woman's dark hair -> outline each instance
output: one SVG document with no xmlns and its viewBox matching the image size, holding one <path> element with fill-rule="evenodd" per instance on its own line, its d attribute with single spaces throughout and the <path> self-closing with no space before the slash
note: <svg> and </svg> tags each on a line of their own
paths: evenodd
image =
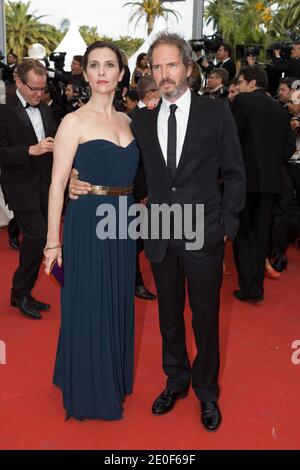
<svg viewBox="0 0 300 470">
<path fill-rule="evenodd" d="M 137 58 L 136 65 L 137 68 L 141 68 L 141 61 L 148 55 L 145 53 L 140 53 Z"/>
<path fill-rule="evenodd" d="M 139 99 L 139 96 L 136 90 L 132 89 L 133 90 L 129 90 L 126 94 L 126 97 L 130 97 L 128 98 L 132 101 L 137 101 L 138 103 Z"/>
<path fill-rule="evenodd" d="M 88 61 L 90 53 L 94 50 L 100 48 L 107 48 L 114 52 L 117 58 L 118 63 L 120 71 L 124 70 L 124 65 L 122 55 L 120 51 L 117 46 L 116 46 L 112 43 L 102 41 L 98 41 L 88 46 L 88 47 L 83 57 L 83 69 L 86 73 L 87 69 Z"/>
</svg>

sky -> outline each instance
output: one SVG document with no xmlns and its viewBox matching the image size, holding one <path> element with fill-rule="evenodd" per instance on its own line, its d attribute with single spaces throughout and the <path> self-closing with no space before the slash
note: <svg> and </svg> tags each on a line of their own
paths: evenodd
<svg viewBox="0 0 300 470">
<path fill-rule="evenodd" d="M 122 8 L 127 0 L 85 0 L 81 1 L 67 0 L 31 0 L 31 4 L 30 13 L 36 10 L 38 15 L 49 15 L 43 21 L 58 26 L 64 18 L 75 21 L 80 25 L 85 24 L 91 26 L 97 26 L 99 33 L 114 38 L 125 35 L 143 38 L 147 37 L 146 30 L 145 21 L 142 19 L 138 27 L 134 30 L 134 22 L 129 26 L 128 19 L 130 15 L 131 7 L 129 6 Z M 185 39 L 190 39 L 192 35 L 193 0 L 187 0 L 180 2 L 166 2 L 165 6 L 176 10 L 182 14 L 177 25 L 176 19 L 172 19 L 172 14 L 168 23 L 168 28 L 184 33 Z M 161 23 L 165 26 L 165 21 Z"/>
</svg>

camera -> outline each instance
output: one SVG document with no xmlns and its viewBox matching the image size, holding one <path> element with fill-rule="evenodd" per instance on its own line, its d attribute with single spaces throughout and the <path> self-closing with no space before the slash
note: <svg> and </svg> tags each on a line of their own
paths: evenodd
<svg viewBox="0 0 300 470">
<path fill-rule="evenodd" d="M 50 61 L 54 62 L 54 65 L 55 71 L 63 71 L 64 69 L 66 52 L 52 52 L 49 57 Z"/>
<path fill-rule="evenodd" d="M 283 58 L 288 59 L 291 57 L 292 45 L 293 44 L 287 43 L 274 43 L 270 45 L 270 46 L 267 50 L 267 60 L 272 60 L 274 56 L 274 50 L 280 50 L 281 56 Z"/>
<path fill-rule="evenodd" d="M 223 42 L 223 38 L 218 34 L 213 34 L 215 35 L 207 36 L 203 36 L 202 38 L 195 40 L 190 40 L 189 43 L 191 45 L 192 49 L 194 52 L 198 52 L 202 50 L 204 50 L 207 55 L 211 54 L 215 54 L 218 50 L 220 46 Z"/>
<path fill-rule="evenodd" d="M 73 91 L 74 95 L 72 98 L 72 102 L 75 103 L 76 103 L 80 101 L 84 104 L 85 104 L 89 101 L 90 97 L 90 89 L 87 85 L 86 87 L 78 85 L 73 85 Z"/>
<path fill-rule="evenodd" d="M 5 57 L 2 52 L 1 50 L 0 53 L 0 61 L 4 60 L 5 58 Z"/>
<path fill-rule="evenodd" d="M 259 44 L 255 45 L 248 46 L 244 45 L 236 45 L 236 59 L 239 60 L 245 59 L 247 57 L 251 55 L 255 57 L 259 56 L 260 52 L 263 48 L 263 46 Z"/>
</svg>

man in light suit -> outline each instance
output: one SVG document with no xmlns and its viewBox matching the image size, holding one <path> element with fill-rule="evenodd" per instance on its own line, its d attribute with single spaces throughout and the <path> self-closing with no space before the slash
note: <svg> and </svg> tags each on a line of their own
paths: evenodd
<svg viewBox="0 0 300 470">
<path fill-rule="evenodd" d="M 48 193 L 51 180 L 53 140 L 56 128 L 50 108 L 45 104 L 40 104 L 41 97 L 47 85 L 46 68 L 38 61 L 30 59 L 18 65 L 18 76 L 16 80 L 17 91 L 7 100 L 7 104 L 0 106 L 0 148 L 1 184 L 5 199 L 10 209 L 14 211 L 15 220 L 23 236 L 20 246 L 20 252 L 19 265 L 13 277 L 11 296 L 11 305 L 19 308 L 22 313 L 33 319 L 41 319 L 41 310 L 48 310 L 51 306 L 33 298 L 31 292 L 35 284 L 43 257 L 43 249 L 46 242 L 47 226 Z"/>
<path fill-rule="evenodd" d="M 238 216 L 244 205 L 245 177 L 240 145 L 235 124 L 227 103 L 192 94 L 187 84 L 192 68 L 192 52 L 189 45 L 179 35 L 161 33 L 150 47 L 149 56 L 153 77 L 160 90 L 162 99 L 154 110 L 144 108 L 136 112 L 132 127 L 140 149 L 148 196 L 147 206 L 151 212 L 154 204 L 176 204 L 204 205 L 204 245 L 202 249 L 186 250 L 186 239 L 144 239 L 146 256 L 150 259 L 158 294 L 160 328 L 163 341 L 163 368 L 167 378 L 166 388 L 153 403 L 152 414 L 161 415 L 171 410 L 178 399 L 186 396 L 191 382 L 194 391 L 201 404 L 201 419 L 205 429 L 215 431 L 221 423 L 221 414 L 217 401 L 219 397 L 218 375 L 219 371 L 219 304 L 225 237 L 233 239 L 237 231 L 239 223 Z M 186 280 L 190 304 L 193 314 L 193 325 L 197 354 L 191 366 L 186 349 L 184 316 Z M 70 192 L 81 194 L 89 190 L 89 185 L 72 179 Z M 143 198 L 142 181 L 142 170 L 136 179 L 137 189 Z M 220 175 L 224 182 L 224 194 L 220 189 Z M 190 223 L 195 226 L 196 220 L 192 219 Z"/>
</svg>

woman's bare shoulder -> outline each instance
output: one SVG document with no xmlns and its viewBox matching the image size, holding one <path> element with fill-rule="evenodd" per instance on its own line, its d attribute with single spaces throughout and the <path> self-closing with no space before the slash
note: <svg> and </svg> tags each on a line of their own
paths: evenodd
<svg viewBox="0 0 300 470">
<path fill-rule="evenodd" d="M 123 122 L 129 125 L 131 124 L 131 119 L 126 113 L 122 112 L 117 112 L 118 118 Z"/>
</svg>

